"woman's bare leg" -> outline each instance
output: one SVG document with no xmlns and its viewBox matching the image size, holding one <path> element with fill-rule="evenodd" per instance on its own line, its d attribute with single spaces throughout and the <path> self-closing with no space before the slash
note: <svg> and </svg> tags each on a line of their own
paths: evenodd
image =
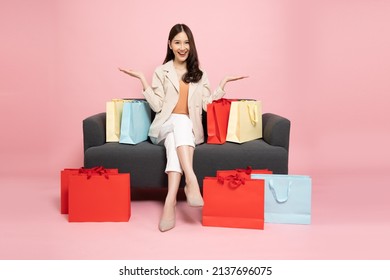
<svg viewBox="0 0 390 280">
<path fill-rule="evenodd" d="M 204 203 L 201 195 L 199 186 L 198 181 L 193 169 L 193 163 L 194 147 L 190 146 L 178 146 L 177 151 L 178 157 L 185 176 L 186 185 L 184 189 L 185 193 L 187 197 L 187 200 L 190 206 L 194 206 L 196 207 L 203 206 Z"/>
</svg>

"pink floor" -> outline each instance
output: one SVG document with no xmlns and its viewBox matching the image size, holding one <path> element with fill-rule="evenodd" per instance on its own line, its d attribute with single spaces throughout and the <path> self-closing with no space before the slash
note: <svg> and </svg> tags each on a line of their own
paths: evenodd
<svg viewBox="0 0 390 280">
<path fill-rule="evenodd" d="M 68 223 L 66 215 L 59 214 L 59 180 L 39 178 L 0 178 L 0 259 L 130 259 L 221 259 L 297 259 L 301 260 L 320 259 L 390 259 L 390 192 L 390 175 L 361 174 L 346 175 L 316 176 L 313 180 L 312 225 L 286 225 L 266 224 L 264 230 L 205 227 L 201 226 L 201 209 L 190 208 L 182 201 L 177 204 L 177 228 L 165 233 L 160 233 L 157 228 L 162 203 L 155 200 L 140 200 L 132 202 L 132 215 L 129 223 Z"/>
</svg>

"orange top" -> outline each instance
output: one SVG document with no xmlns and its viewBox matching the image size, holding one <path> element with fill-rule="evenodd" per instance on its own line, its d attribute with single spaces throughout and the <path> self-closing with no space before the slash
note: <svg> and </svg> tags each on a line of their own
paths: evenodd
<svg viewBox="0 0 390 280">
<path fill-rule="evenodd" d="M 184 82 L 185 81 L 180 80 L 180 84 L 179 99 L 173 111 L 173 113 L 178 114 L 184 114 L 188 115 L 189 114 L 188 107 L 188 100 L 189 84 Z"/>
</svg>

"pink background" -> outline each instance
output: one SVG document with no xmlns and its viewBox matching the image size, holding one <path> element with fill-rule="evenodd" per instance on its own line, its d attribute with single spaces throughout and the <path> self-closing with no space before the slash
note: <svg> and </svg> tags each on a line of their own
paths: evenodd
<svg viewBox="0 0 390 280">
<path fill-rule="evenodd" d="M 213 1 L 200 0 L 193 4 L 181 1 L 25 0 L 0 1 L 0 98 L 2 106 L 0 113 L 1 142 L 0 149 L 0 218 L 3 226 L 0 240 L 1 258 L 111 258 L 115 259 L 142 258 L 182 258 L 184 249 L 187 258 L 204 258 L 204 250 L 209 250 L 209 258 L 222 259 L 232 257 L 253 259 L 310 258 L 389 258 L 389 199 L 390 135 L 389 131 L 390 53 L 390 1 L 381 0 L 311 0 Z M 291 119 L 290 173 L 311 175 L 313 179 L 313 223 L 309 226 L 270 225 L 262 232 L 202 227 L 200 210 L 190 209 L 183 203 L 179 204 L 177 227 L 171 233 L 163 235 L 156 230 L 162 205 L 150 201 L 132 202 L 132 222 L 120 224 L 69 224 L 65 216 L 59 214 L 59 171 L 66 167 L 80 167 L 83 163 L 82 119 L 105 110 L 105 101 L 118 97 L 141 97 L 141 84 L 119 72 L 118 67 L 141 69 L 150 80 L 154 69 L 164 58 L 169 29 L 179 21 L 188 24 L 194 33 L 202 66 L 207 72 L 214 88 L 225 74 L 249 74 L 249 79 L 227 85 L 227 98 L 255 98 L 263 101 L 263 111 L 279 114 Z M 143 240 L 150 250 L 135 246 L 129 240 Z M 157 255 L 149 255 L 154 248 L 159 248 Z M 247 240 L 247 246 L 242 246 L 243 239 Z"/>
<path fill-rule="evenodd" d="M 47 175 L 57 176 L 59 170 L 65 167 L 77 167 L 82 165 L 82 137 L 81 122 L 85 117 L 105 110 L 105 101 L 117 97 L 141 97 L 140 83 L 119 72 L 116 67 L 132 68 L 144 71 L 150 81 L 153 70 L 164 58 L 168 31 L 175 23 L 184 22 L 192 28 L 197 44 L 201 65 L 208 73 L 214 88 L 225 74 L 246 74 L 251 78 L 227 86 L 227 98 L 256 98 L 262 100 L 264 112 L 273 112 L 289 118 L 292 123 L 291 135 L 290 172 L 314 175 L 321 172 L 375 170 L 381 172 L 390 166 L 388 113 L 390 85 L 390 35 L 390 2 L 365 0 L 353 1 L 240 1 L 233 3 L 226 1 L 200 1 L 191 7 L 191 12 L 186 11 L 189 7 L 181 1 L 127 1 L 58 1 L 48 0 L 26 1 L 3 1 L 0 10 L 0 29 L 2 36 L 0 56 L 1 127 L 2 133 L 0 151 L 3 159 L 0 164 L 1 176 L 18 174 Z"/>
</svg>

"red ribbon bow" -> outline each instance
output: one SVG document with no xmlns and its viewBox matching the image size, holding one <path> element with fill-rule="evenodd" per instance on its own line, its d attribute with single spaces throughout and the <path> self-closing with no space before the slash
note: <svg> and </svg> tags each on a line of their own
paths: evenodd
<svg viewBox="0 0 390 280">
<path fill-rule="evenodd" d="M 218 176 L 217 179 L 218 183 L 223 184 L 224 184 L 225 180 L 229 182 L 228 186 L 234 189 L 239 187 L 240 186 L 245 184 L 245 178 L 242 177 L 238 174 L 234 175 L 225 176 Z"/>
<path fill-rule="evenodd" d="M 102 166 L 96 166 L 98 167 L 91 168 L 87 168 L 81 167 L 79 170 L 79 174 L 85 174 L 87 175 L 87 179 L 89 179 L 93 176 L 91 175 L 100 175 L 101 177 L 103 174 L 106 179 L 109 179 L 109 177 L 106 169 Z"/>
<path fill-rule="evenodd" d="M 237 172 L 244 172 L 244 173 L 249 175 L 250 174 L 251 174 L 253 169 L 252 168 L 251 166 L 247 166 L 247 168 L 245 169 L 236 169 Z"/>
</svg>

